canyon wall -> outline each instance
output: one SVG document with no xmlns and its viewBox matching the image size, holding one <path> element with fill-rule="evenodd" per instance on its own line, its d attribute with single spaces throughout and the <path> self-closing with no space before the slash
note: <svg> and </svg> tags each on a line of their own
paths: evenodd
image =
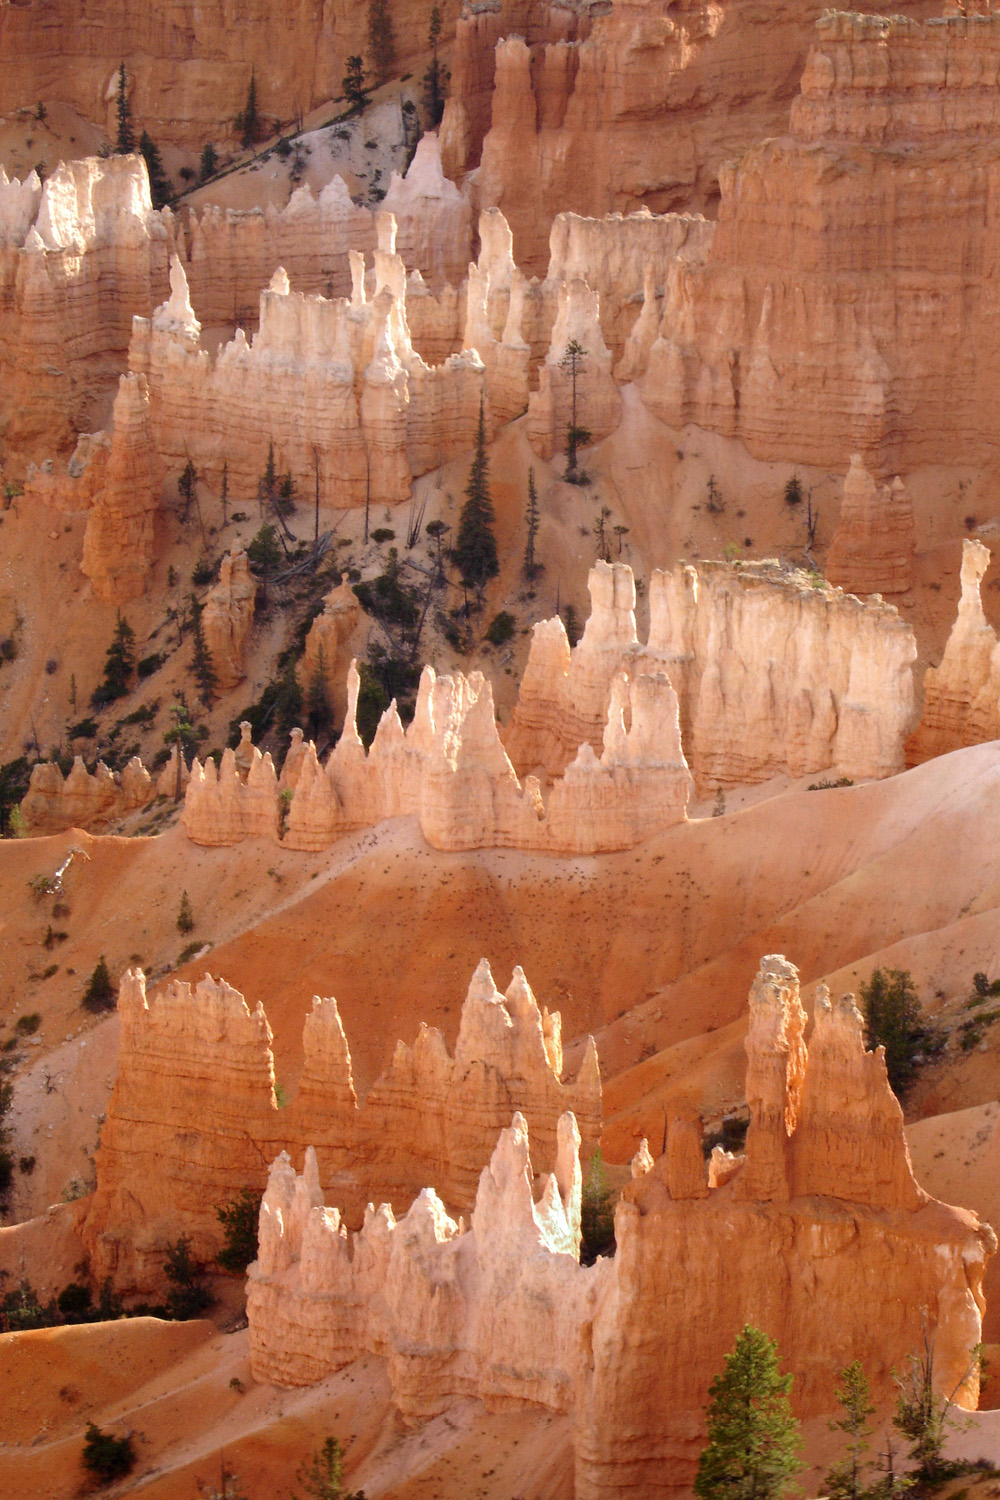
<svg viewBox="0 0 1000 1500">
<path fill-rule="evenodd" d="M 1000 247 L 991 204 L 1000 180 L 1000 15 L 951 15 L 922 25 L 912 19 L 826 12 L 817 24 L 787 134 L 755 143 L 738 163 L 723 167 L 717 228 L 705 263 L 676 261 L 669 270 L 659 335 L 651 347 L 642 388 L 647 407 L 674 428 L 692 422 L 743 442 L 755 457 L 843 469 L 850 454 L 859 454 L 872 475 L 885 479 L 928 463 L 988 463 L 997 422 L 997 301 L 993 269 Z"/>
<path fill-rule="evenodd" d="M 922 1307 L 935 1336 L 935 1382 L 969 1408 L 978 1400 L 978 1367 L 970 1354 L 980 1338 L 983 1270 L 997 1238 L 974 1214 L 932 1201 L 913 1181 L 899 1106 L 888 1086 L 882 1053 L 864 1053 L 862 1018 L 848 995 L 833 1006 L 821 990 L 808 1048 L 796 969 L 779 955 L 765 957 L 751 993 L 747 1088 L 751 1119 L 745 1153 L 723 1186 L 708 1187 L 698 1121 L 671 1120 L 666 1154 L 655 1164 L 641 1151 L 615 1214 L 616 1253 L 587 1269 L 578 1265 L 580 1184 L 576 1122 L 564 1115 L 559 1126 L 552 1174 L 534 1178 L 524 1118 L 516 1114 L 482 1173 L 469 1228 L 450 1219 L 433 1191 L 423 1192 L 400 1222 L 387 1207 L 367 1210 L 362 1230 L 349 1237 L 337 1209 L 325 1208 L 315 1157 L 308 1153 L 302 1178 L 283 1156 L 274 1163 L 261 1210 L 259 1258 L 249 1270 L 248 1308 L 254 1377 L 290 1386 L 313 1383 L 365 1353 L 384 1357 L 395 1403 L 408 1421 L 438 1416 L 457 1398 L 475 1396 L 490 1405 L 527 1403 L 574 1417 L 575 1493 L 586 1500 L 610 1500 L 628 1491 L 661 1498 L 689 1486 L 703 1441 L 708 1385 L 744 1324 L 752 1322 L 777 1340 L 784 1366 L 796 1372 L 792 1403 L 802 1418 L 828 1413 L 843 1365 L 861 1358 L 880 1408 L 896 1396 L 892 1373 L 920 1343 Z"/>
<path fill-rule="evenodd" d="M 505 996 L 498 992 L 485 959 L 474 974 L 462 1011 L 455 1051 L 451 1055 L 440 1032 L 423 1026 L 413 1046 L 398 1043 L 390 1065 L 359 1105 L 354 1088 L 350 1054 L 334 998 L 315 998 L 303 1032 L 304 1061 L 296 1097 L 280 1110 L 275 1099 L 271 1033 L 262 1007 L 251 1014 L 240 993 L 208 977 L 194 987 L 176 980 L 147 996 L 144 975 L 130 971 L 121 980 L 118 1003 L 122 1022 L 118 1074 L 97 1156 L 97 1186 L 81 1230 L 97 1275 L 112 1275 L 121 1287 L 154 1287 L 162 1272 L 163 1248 L 182 1231 L 190 1233 L 196 1254 L 211 1259 L 222 1241 L 214 1208 L 230 1203 L 244 1188 L 263 1188 L 269 1162 L 282 1149 L 298 1154 L 315 1144 L 323 1183 L 332 1188 L 355 1226 L 372 1198 L 406 1206 L 428 1182 L 454 1210 L 472 1207 L 479 1171 L 489 1159 L 497 1135 L 514 1110 L 524 1111 L 546 1152 L 555 1148 L 558 1117 L 571 1108 L 579 1120 L 588 1154 L 597 1147 L 601 1122 L 601 1083 L 592 1039 L 575 1078 L 564 1081 L 560 1015 L 538 1007 L 521 969 L 516 969 Z"/>
<path fill-rule="evenodd" d="M 0 438 L 24 458 L 38 458 L 72 446 L 78 432 L 96 429 L 106 419 L 112 396 L 126 362 L 133 312 L 149 312 L 165 294 L 172 214 L 152 210 L 145 163 L 134 155 L 60 163 L 43 185 L 33 172 L 21 183 L 0 172 Z M 0 6 L 0 29 L 12 8 Z"/>
<path fill-rule="evenodd" d="M 560 619 L 536 624 L 529 658 L 504 743 L 515 769 L 558 776 L 582 740 L 593 746 L 600 734 L 615 675 L 623 670 L 639 681 L 646 670 L 666 674 L 678 696 L 684 754 L 699 789 L 757 782 L 784 771 L 795 777 L 828 770 L 855 779 L 887 776 L 904 768 L 904 740 L 914 717 L 912 666 L 917 654 L 913 632 L 892 607 L 872 600 L 866 603 L 774 563 L 742 564 L 704 562 L 650 575 L 650 637 L 643 647 L 636 635 L 634 581 L 627 565 L 598 563 L 590 573 L 592 611 L 580 643 L 571 651 Z"/>
<path fill-rule="evenodd" d="M 906 745 L 907 764 L 913 765 L 962 747 L 1000 738 L 1000 649 L 995 632 L 986 620 L 980 596 L 981 581 L 991 561 L 990 550 L 977 540 L 963 540 L 960 599 L 957 614 L 939 666 L 928 668 L 924 680 L 924 697 L 921 719 Z"/>
<path fill-rule="evenodd" d="M 547 230 L 554 214 L 567 210 L 595 216 L 647 206 L 654 212 L 715 208 L 723 165 L 763 138 L 775 136 L 785 128 L 792 89 L 801 71 L 821 6 L 769 5 L 766 18 L 747 0 L 682 0 L 682 4 L 620 0 L 612 6 L 580 5 L 532 9 L 506 0 L 485 10 L 469 0 L 457 25 L 452 89 L 441 130 L 446 173 L 458 181 L 475 168 L 474 191 L 480 206 L 499 206 L 512 224 L 519 260 L 526 268 L 541 271 Z M 930 15 L 933 6 L 901 0 L 891 10 Z"/>
<path fill-rule="evenodd" d="M 265 0 L 181 0 L 168 6 L 160 0 L 141 6 L 106 0 L 6 0 L 0 7 L 0 112 L 6 114 L 39 101 L 69 103 L 89 120 L 105 125 L 114 139 L 118 59 L 125 60 L 133 118 L 161 145 L 169 143 L 200 151 L 206 141 L 235 141 L 235 117 L 244 109 L 251 73 L 255 78 L 261 117 L 289 122 L 318 105 L 340 97 L 347 57 L 367 52 L 367 12 L 338 0 L 296 0 L 277 8 Z M 428 10 L 406 3 L 393 7 L 397 75 L 416 71 L 427 48 Z M 450 38 L 457 14 L 458 0 L 441 0 L 444 39 Z"/>
</svg>

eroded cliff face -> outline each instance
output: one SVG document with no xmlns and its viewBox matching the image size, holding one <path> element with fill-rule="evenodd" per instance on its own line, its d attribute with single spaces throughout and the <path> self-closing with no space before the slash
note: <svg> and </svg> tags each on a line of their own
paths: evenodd
<svg viewBox="0 0 1000 1500">
<path fill-rule="evenodd" d="M 906 593 L 913 584 L 913 561 L 916 545 L 913 509 L 902 482 L 897 475 L 889 485 L 878 486 L 868 473 L 859 455 L 854 455 L 845 481 L 837 530 L 827 555 L 824 572 L 830 582 L 856 595 L 876 593 L 890 595 Z"/>
<path fill-rule="evenodd" d="M 121 773 L 112 773 L 105 763 L 99 761 L 93 773 L 88 773 L 82 758 L 78 756 L 65 778 L 55 762 L 39 762 L 33 767 L 28 791 L 20 805 L 25 834 L 49 834 L 72 828 L 91 831 L 100 829 L 151 801 L 159 789 L 138 757 L 133 757 Z"/>
<path fill-rule="evenodd" d="M 635 590 L 630 567 L 598 563 L 590 574 L 592 612 L 582 639 L 572 653 L 559 619 L 536 625 L 518 701 L 503 740 L 517 770 L 558 775 L 581 739 L 593 745 L 607 711 L 613 678 L 622 669 L 640 681 L 644 671 L 665 673 L 678 694 L 684 754 L 700 789 L 757 782 L 783 771 L 795 777 L 828 769 L 855 779 L 887 776 L 903 768 L 903 741 L 913 721 L 912 663 L 916 658 L 915 636 L 893 607 L 870 600 L 867 604 L 772 563 L 736 565 L 701 561 L 697 568 L 681 564 L 671 574 L 655 570 L 649 581 L 650 631 L 646 647 L 638 642 L 634 619 Z"/>
<path fill-rule="evenodd" d="M 656 1163 L 641 1149 L 616 1212 L 616 1256 L 587 1269 L 577 1265 L 580 1179 L 575 1122 L 560 1119 L 554 1174 L 533 1180 L 525 1121 L 517 1115 L 482 1173 L 469 1229 L 449 1219 L 436 1195 L 424 1191 L 399 1223 L 388 1209 L 368 1210 L 362 1230 L 350 1241 L 337 1210 L 324 1207 L 315 1157 L 308 1153 L 301 1179 L 284 1156 L 275 1163 L 261 1209 L 260 1256 L 249 1272 L 248 1313 L 254 1376 L 288 1385 L 310 1384 L 367 1352 L 384 1357 L 396 1404 L 409 1420 L 437 1415 L 458 1397 L 527 1403 L 574 1416 L 575 1494 L 601 1500 L 627 1492 L 666 1497 L 689 1485 L 704 1438 L 704 1408 L 711 1379 L 747 1321 L 774 1336 L 796 1378 L 792 1401 L 804 1418 L 829 1411 L 838 1374 L 853 1357 L 862 1359 L 880 1407 L 896 1394 L 891 1372 L 920 1341 L 920 1307 L 926 1308 L 936 1333 L 935 1380 L 974 1408 L 979 1385 L 969 1353 L 980 1337 L 983 1268 L 997 1237 L 972 1214 L 928 1199 L 912 1178 L 900 1109 L 888 1086 L 882 1053 L 864 1053 L 862 1020 L 849 995 L 834 1004 L 821 992 L 808 1048 L 795 968 L 779 955 L 765 957 L 751 993 L 747 1093 L 751 1116 L 745 1159 L 736 1159 L 721 1185 L 708 1187 L 698 1121 L 671 1120 L 666 1154 Z"/>
<path fill-rule="evenodd" d="M 40 458 L 72 446 L 78 432 L 96 428 L 105 417 L 121 371 L 125 370 L 133 313 L 148 313 L 165 294 L 172 214 L 152 210 L 145 164 L 139 156 L 115 156 L 103 162 L 93 158 L 60 164 L 42 186 L 33 172 L 22 183 L 0 174 L 0 437 L 23 458 Z M 7 6 L 0 10 L 0 29 L 9 15 L 38 15 Z"/>
<path fill-rule="evenodd" d="M 576 1076 L 564 1082 L 560 1016 L 538 1006 L 520 968 L 502 995 L 484 959 L 469 985 L 453 1056 L 439 1031 L 423 1026 L 413 1046 L 398 1043 L 391 1063 L 360 1106 L 354 1089 L 350 1054 L 334 998 L 315 998 L 303 1032 L 304 1062 L 297 1095 L 286 1108 L 276 1108 L 270 1029 L 261 1006 L 251 1015 L 240 993 L 208 976 L 195 987 L 175 981 L 147 997 L 143 973 L 130 971 L 120 983 L 119 1006 L 122 1022 L 119 1068 L 97 1159 L 97 1187 L 81 1230 L 94 1266 L 124 1287 L 155 1287 L 162 1275 L 163 1250 L 180 1230 L 190 1233 L 197 1253 L 211 1258 L 221 1241 L 214 1207 L 231 1202 L 243 1188 L 262 1188 L 268 1164 L 278 1151 L 300 1152 L 314 1144 L 322 1176 L 355 1226 L 372 1198 L 406 1206 L 428 1182 L 454 1211 L 472 1207 L 479 1171 L 489 1159 L 498 1133 L 515 1109 L 525 1112 L 544 1151 L 554 1149 L 558 1117 L 569 1107 L 579 1120 L 588 1152 L 595 1150 L 600 1134 L 602 1084 L 592 1040 Z"/>
<path fill-rule="evenodd" d="M 502 208 L 513 226 L 519 261 L 536 271 L 542 268 L 546 234 L 554 213 L 569 210 L 596 216 L 648 206 L 653 212 L 715 208 L 721 165 L 761 139 L 784 130 L 793 82 L 799 75 L 821 7 L 769 6 L 766 19 L 744 0 L 686 0 L 681 4 L 620 2 L 607 9 L 602 6 L 542 7 L 525 16 L 521 5 L 504 3 L 484 12 L 471 3 L 464 9 L 456 30 L 453 86 L 442 127 L 445 170 L 457 180 L 474 167 L 477 202 Z M 928 7 L 904 2 L 892 9 L 923 14 Z"/>
<path fill-rule="evenodd" d="M 980 596 L 981 581 L 992 559 L 988 548 L 976 540 L 963 540 L 960 599 L 957 614 L 940 664 L 927 670 L 924 681 L 924 698 L 921 719 L 906 745 L 907 764 L 913 765 L 963 747 L 1000 737 L 1000 650 L 995 632 L 986 620 Z"/>
<path fill-rule="evenodd" d="M 244 109 L 251 73 L 255 76 L 261 116 L 287 122 L 340 94 L 347 56 L 367 51 L 367 11 L 338 0 L 293 0 L 277 9 L 266 0 L 186 0 L 168 6 L 161 0 L 138 6 L 120 0 L 43 3 L 0 6 L 0 111 L 7 113 L 40 100 L 65 100 L 90 120 L 107 125 L 113 139 L 118 60 L 124 58 L 134 116 L 158 143 L 178 144 L 199 152 L 206 141 L 225 142 L 235 138 L 235 118 Z M 428 10 L 408 3 L 392 8 L 398 73 L 414 72 L 427 45 Z M 457 0 L 444 0 L 440 6 L 446 38 L 450 35 L 458 10 Z"/>
<path fill-rule="evenodd" d="M 983 206 L 992 199 L 1000 166 L 996 80 L 1000 73 L 1000 17 L 955 15 L 923 25 L 906 19 L 827 12 L 817 24 L 786 134 L 754 144 L 739 163 L 721 169 L 718 225 L 705 264 L 675 262 L 668 276 L 660 332 L 650 351 L 642 392 L 648 408 L 674 427 L 691 422 L 741 440 L 755 457 L 803 462 L 842 471 L 850 454 L 859 453 L 871 474 L 887 480 L 921 464 L 986 462 L 996 424 L 994 263 L 997 255 L 996 226 Z"/>
</svg>

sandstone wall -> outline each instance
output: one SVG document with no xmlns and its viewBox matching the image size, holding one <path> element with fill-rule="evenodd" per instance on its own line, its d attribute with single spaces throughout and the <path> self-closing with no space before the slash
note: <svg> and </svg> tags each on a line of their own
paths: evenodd
<svg viewBox="0 0 1000 1500">
<path fill-rule="evenodd" d="M 269 1161 L 282 1149 L 299 1155 L 309 1143 L 316 1147 L 322 1177 L 356 1226 L 372 1198 L 406 1206 L 428 1182 L 454 1210 L 472 1207 L 479 1171 L 489 1159 L 498 1132 L 514 1110 L 524 1111 L 545 1151 L 554 1150 L 558 1118 L 568 1107 L 576 1111 L 589 1153 L 598 1145 L 601 1116 L 600 1076 L 592 1040 L 575 1079 L 564 1082 L 560 1016 L 539 1008 L 519 968 L 502 996 L 484 959 L 474 976 L 465 1001 L 453 1056 L 438 1031 L 423 1026 L 412 1048 L 399 1042 L 390 1066 L 359 1105 L 352 1080 L 350 1055 L 334 998 L 315 998 L 303 1032 L 304 1060 L 297 1096 L 280 1111 L 275 1100 L 270 1030 L 261 1006 L 251 1015 L 240 993 L 208 977 L 195 987 L 175 981 L 148 996 L 142 972 L 128 972 L 120 984 L 122 1028 L 118 1073 L 97 1157 L 97 1186 L 81 1231 L 97 1275 L 112 1275 L 121 1287 L 153 1287 L 161 1277 L 164 1246 L 181 1231 L 190 1232 L 196 1253 L 211 1258 L 222 1242 L 214 1207 L 231 1202 L 243 1188 L 263 1188 Z"/>
<path fill-rule="evenodd" d="M 985 619 L 980 596 L 981 581 L 990 563 L 990 551 L 980 542 L 968 539 L 963 541 L 960 600 L 957 615 L 939 666 L 928 668 L 924 680 L 924 696 L 921 720 L 905 745 L 907 762 L 911 766 L 958 748 L 1000 737 L 1000 650 L 995 632 Z"/>
<path fill-rule="evenodd" d="M 135 155 L 61 163 L 42 186 L 33 172 L 21 183 L 0 176 L 0 435 L 23 458 L 41 457 L 72 446 L 78 432 L 101 426 L 126 360 L 133 313 L 149 313 L 165 293 L 172 217 L 169 211 L 153 212 L 144 161 Z M 0 29 L 13 9 L 0 7 Z"/>
<path fill-rule="evenodd" d="M 967 1408 L 976 1406 L 979 1378 L 969 1357 L 981 1334 L 983 1268 L 997 1238 L 974 1214 L 932 1201 L 913 1181 L 899 1106 L 889 1090 L 882 1053 L 866 1054 L 854 998 L 818 996 L 814 1034 L 807 1049 L 796 969 L 779 956 L 765 957 L 751 995 L 747 1090 L 751 1116 L 746 1152 L 723 1186 L 708 1188 L 698 1121 L 671 1121 L 666 1155 L 656 1164 L 641 1149 L 616 1213 L 616 1256 L 587 1269 L 577 1265 L 580 1179 L 574 1121 L 560 1119 L 554 1173 L 534 1182 L 525 1121 L 517 1114 L 481 1176 L 469 1229 L 449 1219 L 434 1192 L 424 1192 L 399 1224 L 387 1208 L 368 1210 L 362 1230 L 349 1240 L 337 1210 L 325 1208 L 314 1155 L 299 1179 L 284 1156 L 274 1164 L 261 1212 L 259 1259 L 249 1270 L 248 1309 L 254 1377 L 293 1386 L 312 1383 L 367 1352 L 385 1358 L 394 1399 L 409 1421 L 432 1417 L 460 1397 L 532 1405 L 574 1416 L 575 1494 L 599 1500 L 629 1492 L 660 1498 L 688 1487 L 702 1445 L 708 1384 L 747 1321 L 777 1339 L 784 1366 L 795 1372 L 793 1404 L 803 1418 L 829 1412 L 842 1367 L 860 1357 L 881 1409 L 895 1398 L 892 1372 L 920 1342 L 922 1307 L 935 1334 L 935 1382 Z"/>
<path fill-rule="evenodd" d="M 893 595 L 907 592 L 913 583 L 913 559 L 916 548 L 915 526 L 912 505 L 898 476 L 888 485 L 879 487 L 866 470 L 860 455 L 854 455 L 845 481 L 837 531 L 826 557 L 825 574 L 830 582 L 857 595 L 873 593 Z"/>
<path fill-rule="evenodd" d="M 645 647 L 638 642 L 634 618 L 635 587 L 627 565 L 598 563 L 589 575 L 592 611 L 581 640 L 571 653 L 560 619 L 537 624 L 518 699 L 503 741 L 517 771 L 559 775 L 580 743 L 597 744 L 616 674 L 623 670 L 640 680 L 644 671 L 665 673 L 678 694 L 684 755 L 700 789 L 761 781 L 783 770 L 793 776 L 828 770 L 856 779 L 887 776 L 903 768 L 903 744 L 914 714 L 912 668 L 917 653 L 913 634 L 891 605 L 860 601 L 771 564 L 735 565 L 705 562 L 650 576 L 650 636 Z"/>
<path fill-rule="evenodd" d="M 112 773 L 103 761 L 99 761 L 93 773 L 88 773 L 82 758 L 77 756 L 65 779 L 58 765 L 53 762 L 39 762 L 33 767 L 28 791 L 19 806 L 27 834 L 49 834 L 73 827 L 88 831 L 101 829 L 152 800 L 158 789 L 138 757 L 133 757 L 121 773 Z"/>
<path fill-rule="evenodd" d="M 202 617 L 202 627 L 206 646 L 220 691 L 228 691 L 246 676 L 244 662 L 246 645 L 253 620 L 257 583 L 250 571 L 246 552 L 226 553 L 221 561 L 219 579 L 206 596 Z"/>
<path fill-rule="evenodd" d="M 997 227 L 990 210 L 1000 173 L 1000 115 L 994 83 L 1000 67 L 1000 16 L 952 16 L 929 23 L 827 12 L 817 24 L 788 134 L 758 142 L 737 163 L 721 169 L 718 225 L 705 263 L 675 261 L 668 276 L 659 337 L 651 347 L 643 389 L 647 407 L 674 428 L 692 422 L 743 441 L 754 456 L 843 469 L 849 455 L 859 453 L 871 474 L 887 479 L 922 464 L 988 462 L 996 420 Z"/>
</svg>

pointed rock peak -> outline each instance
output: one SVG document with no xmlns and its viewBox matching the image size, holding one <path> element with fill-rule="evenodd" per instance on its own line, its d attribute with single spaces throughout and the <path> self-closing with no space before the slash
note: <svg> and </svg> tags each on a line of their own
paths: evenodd
<svg viewBox="0 0 1000 1500">
<path fill-rule="evenodd" d="M 465 1005 L 474 1004 L 503 1004 L 503 997 L 496 987 L 488 959 L 483 957 L 479 962 L 470 982 L 466 998 Z"/>
<path fill-rule="evenodd" d="M 372 752 L 383 754 L 401 745 L 404 740 L 404 731 L 397 707 L 396 699 L 394 697 L 388 708 L 383 712 L 376 730 L 372 746 Z"/>
<path fill-rule="evenodd" d="M 584 1055 L 578 1072 L 576 1081 L 577 1087 L 600 1094 L 601 1088 L 601 1077 L 598 1053 L 594 1037 L 588 1033 L 585 1046 Z"/>
<path fill-rule="evenodd" d="M 318 1162 L 316 1152 L 313 1146 L 309 1144 L 305 1151 L 302 1179 L 306 1192 L 312 1201 L 322 1205 L 323 1201 L 323 1195 L 321 1189 Z"/>
<path fill-rule="evenodd" d="M 633 1179 L 643 1176 L 651 1170 L 654 1164 L 653 1158 L 650 1151 L 647 1138 L 643 1137 L 638 1148 L 631 1162 L 631 1175 Z"/>
<path fill-rule="evenodd" d="M 377 247 L 379 251 L 392 255 L 396 253 L 397 222 L 395 216 L 390 212 L 380 211 L 376 216 Z"/>
<path fill-rule="evenodd" d="M 190 300 L 188 281 L 184 267 L 179 257 L 175 254 L 170 259 L 170 296 L 167 302 L 159 307 L 154 317 L 154 323 L 161 327 L 173 326 L 196 332 L 200 331 L 200 326 L 196 320 Z"/>
<path fill-rule="evenodd" d="M 275 271 L 269 284 L 268 291 L 279 296 L 288 296 L 290 292 L 290 283 L 288 275 L 284 267 L 279 266 Z"/>
<path fill-rule="evenodd" d="M 344 725 L 337 748 L 351 746 L 363 747 L 357 728 L 357 705 L 360 686 L 360 678 L 356 658 L 352 658 L 347 675 L 347 704 Z"/>
<path fill-rule="evenodd" d="M 532 1013 L 538 1014 L 538 1006 L 522 968 L 519 964 L 514 970 L 505 997 L 510 1013 L 520 1018 Z"/>
<path fill-rule="evenodd" d="M 352 284 L 351 305 L 356 308 L 364 306 L 366 302 L 365 279 L 365 260 L 363 252 L 353 249 L 349 253 L 349 262 Z"/>
</svg>

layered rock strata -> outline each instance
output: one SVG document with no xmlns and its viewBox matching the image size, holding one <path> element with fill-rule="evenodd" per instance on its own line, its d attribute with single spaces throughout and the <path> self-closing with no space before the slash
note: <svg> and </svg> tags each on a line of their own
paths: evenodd
<svg viewBox="0 0 1000 1500">
<path fill-rule="evenodd" d="M 980 596 L 981 581 L 990 563 L 991 553 L 979 540 L 963 540 L 960 598 L 957 615 L 939 665 L 928 669 L 924 679 L 924 697 L 921 719 L 906 745 L 907 764 L 913 765 L 962 747 L 1000 738 L 1000 653 L 996 633 L 986 620 Z"/>
<path fill-rule="evenodd" d="M 546 1153 L 555 1149 L 558 1117 L 570 1106 L 578 1117 L 588 1152 L 597 1147 L 601 1117 L 601 1087 L 595 1047 L 590 1040 L 576 1078 L 564 1082 L 560 1016 L 538 1007 L 521 969 L 516 969 L 505 996 L 498 992 L 485 959 L 470 982 L 453 1056 L 439 1031 L 423 1026 L 413 1046 L 398 1043 L 390 1065 L 360 1105 L 353 1084 L 350 1054 L 334 998 L 315 998 L 303 1032 L 304 1061 L 297 1095 L 285 1109 L 276 1108 L 270 1028 L 260 1007 L 251 1015 L 240 993 L 207 977 L 195 987 L 176 980 L 148 997 L 142 972 L 128 972 L 120 984 L 119 1009 L 122 1019 L 119 1068 L 97 1159 L 97 1187 L 82 1230 L 94 1265 L 123 1285 L 152 1286 L 161 1272 L 164 1246 L 183 1228 L 199 1255 L 213 1256 L 220 1242 L 215 1206 L 229 1203 L 244 1188 L 263 1188 L 267 1163 L 282 1149 L 298 1154 L 313 1142 L 323 1178 L 356 1225 L 372 1197 L 406 1206 L 428 1182 L 455 1211 L 471 1207 L 480 1170 L 489 1159 L 498 1132 L 514 1110 L 524 1111 Z"/>
<path fill-rule="evenodd" d="M 22 183 L 0 174 L 0 427 L 6 445 L 28 459 L 71 448 L 77 433 L 101 426 L 121 370 L 125 368 L 133 313 L 148 313 L 165 294 L 172 214 L 152 210 L 146 166 L 140 156 L 85 159 L 59 165 L 42 185 L 33 172 Z M 0 11 L 1 28 L 12 7 Z"/>
<path fill-rule="evenodd" d="M 413 478 L 474 447 L 480 404 L 485 394 L 483 364 L 474 351 L 449 356 L 442 366 L 427 366 L 412 348 L 406 320 L 406 271 L 394 248 L 394 220 L 380 216 L 380 248 L 376 253 L 377 290 L 371 300 L 366 296 L 361 255 L 353 256 L 355 287 L 351 301 L 292 294 L 287 275 L 279 268 L 261 299 L 260 327 L 249 344 L 242 330 L 213 357 L 203 347 L 180 260 L 171 261 L 171 298 L 148 320 L 136 319 L 129 367 L 148 378 L 155 444 L 167 466 L 180 471 L 189 458 L 210 483 L 218 484 L 227 463 L 231 494 L 253 494 L 272 445 L 278 470 L 317 476 L 322 498 L 338 507 L 397 502 L 408 497 Z"/>
<path fill-rule="evenodd" d="M 860 455 L 854 455 L 844 485 L 838 527 L 827 555 L 824 571 L 830 582 L 852 593 L 893 595 L 907 592 L 912 586 L 916 539 L 913 508 L 902 482 L 897 475 L 888 485 L 879 486 L 866 470 Z"/>
<path fill-rule="evenodd" d="M 827 770 L 856 779 L 888 776 L 903 768 L 903 745 L 914 714 L 912 664 L 917 655 L 914 635 L 891 605 L 861 601 L 770 563 L 743 565 L 704 562 L 650 575 L 650 637 L 643 647 L 636 636 L 634 581 L 627 565 L 597 563 L 590 576 L 592 611 L 582 639 L 571 652 L 561 620 L 536 624 L 518 700 L 503 741 L 517 771 L 558 775 L 583 739 L 592 745 L 600 732 L 616 673 L 665 672 L 678 693 L 685 758 L 700 788 L 757 782 L 783 771 L 795 777 Z"/>
<path fill-rule="evenodd" d="M 998 254 L 996 223 L 983 206 L 992 201 L 1000 168 L 1000 119 L 995 81 L 1000 74 L 1000 15 L 953 15 L 928 21 L 827 12 L 818 21 L 787 134 L 761 141 L 719 174 L 721 193 L 717 227 L 705 263 L 675 261 L 668 274 L 659 336 L 651 348 L 642 388 L 647 407 L 674 428 L 692 422 L 743 442 L 755 457 L 842 469 L 847 454 L 858 453 L 873 476 L 905 475 L 921 464 L 988 463 L 996 422 L 996 298 L 991 268 Z"/>
<path fill-rule="evenodd" d="M 315 1158 L 308 1152 L 302 1178 L 283 1156 L 274 1164 L 261 1211 L 259 1260 L 249 1270 L 248 1311 L 254 1377 L 287 1385 L 311 1384 L 365 1353 L 384 1357 L 394 1399 L 407 1420 L 432 1418 L 460 1397 L 536 1406 L 573 1415 L 576 1495 L 605 1500 L 628 1491 L 659 1498 L 689 1487 L 702 1445 L 708 1384 L 747 1321 L 774 1337 L 795 1379 L 792 1402 L 802 1418 L 827 1413 L 841 1369 L 854 1357 L 862 1360 L 880 1408 L 896 1396 L 892 1373 L 920 1343 L 922 1307 L 935 1336 L 935 1382 L 967 1408 L 977 1404 L 978 1377 L 971 1353 L 980 1338 L 983 1270 L 997 1238 L 974 1214 L 932 1201 L 913 1181 L 899 1107 L 888 1086 L 882 1053 L 864 1053 L 862 1020 L 849 995 L 835 1005 L 821 992 L 808 1048 L 795 968 L 777 955 L 765 958 L 751 994 L 747 1091 L 751 1117 L 746 1156 L 719 1186 L 708 1188 L 696 1121 L 672 1121 L 665 1156 L 655 1165 L 641 1158 L 616 1210 L 616 1254 L 588 1269 L 577 1265 L 580 1179 L 574 1121 L 562 1117 L 554 1173 L 534 1181 L 524 1120 L 516 1115 L 481 1176 L 470 1227 L 452 1222 L 434 1193 L 424 1191 L 399 1223 L 386 1207 L 368 1210 L 361 1232 L 349 1237 L 337 1210 L 325 1208 Z"/>
<path fill-rule="evenodd" d="M 423 670 L 413 722 L 404 730 L 394 702 L 383 716 L 367 753 L 355 727 L 359 676 L 352 663 L 344 730 L 323 767 L 311 742 L 298 748 L 293 778 L 282 774 L 282 786 L 292 792 L 283 840 L 289 848 L 321 850 L 344 833 L 395 816 L 417 817 L 424 838 L 434 848 L 451 851 L 497 847 L 565 853 L 593 853 L 628 848 L 685 819 L 690 779 L 680 746 L 676 697 L 666 676 L 651 670 L 631 678 L 621 671 L 608 685 L 600 759 L 587 741 L 549 790 L 547 803 L 535 776 L 520 782 L 499 739 L 490 684 L 478 673 L 438 678 L 430 666 Z M 219 765 L 193 763 L 182 820 L 191 841 L 207 845 L 231 844 L 253 836 L 277 836 L 281 820 L 279 785 L 269 758 L 256 752 L 246 781 L 240 776 L 233 751 L 226 750 Z"/>
</svg>

